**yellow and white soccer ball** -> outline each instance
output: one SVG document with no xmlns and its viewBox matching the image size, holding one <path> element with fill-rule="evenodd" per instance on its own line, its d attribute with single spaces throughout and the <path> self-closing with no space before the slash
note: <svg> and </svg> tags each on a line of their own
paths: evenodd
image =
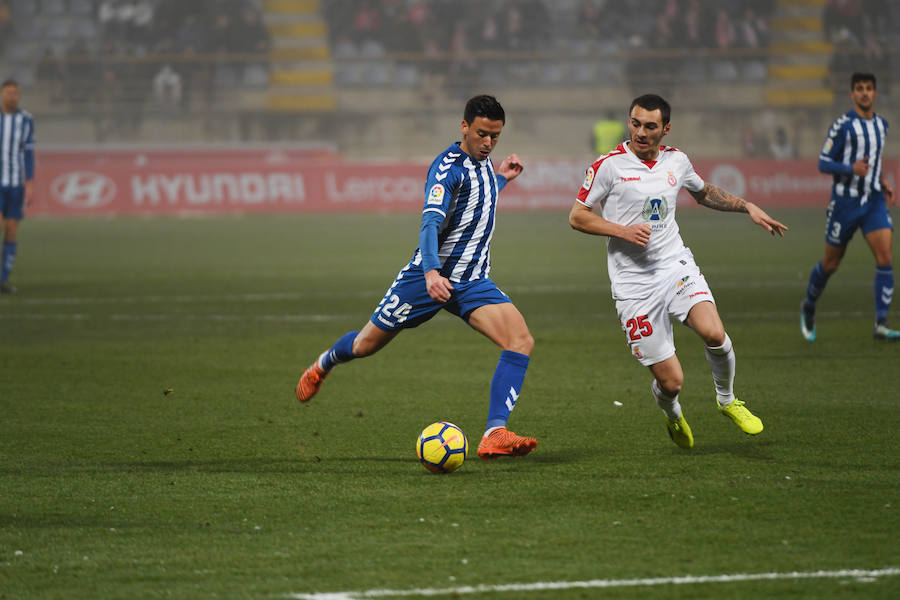
<svg viewBox="0 0 900 600">
<path fill-rule="evenodd" d="M 460 428 L 450 422 L 436 422 L 426 427 L 419 436 L 416 445 L 417 456 L 425 468 L 434 473 L 449 473 L 459 468 L 465 460 L 468 446 L 466 436 Z"/>
</svg>

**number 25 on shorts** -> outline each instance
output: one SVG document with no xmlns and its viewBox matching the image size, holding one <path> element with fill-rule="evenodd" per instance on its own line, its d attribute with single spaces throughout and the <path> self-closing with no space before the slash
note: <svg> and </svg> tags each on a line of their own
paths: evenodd
<svg viewBox="0 0 900 600">
<path fill-rule="evenodd" d="M 643 315 L 635 318 L 628 319 L 626 322 L 626 330 L 630 340 L 632 341 L 636 341 L 642 338 L 652 335 L 653 331 L 652 326 L 649 320 L 649 315 Z"/>
</svg>

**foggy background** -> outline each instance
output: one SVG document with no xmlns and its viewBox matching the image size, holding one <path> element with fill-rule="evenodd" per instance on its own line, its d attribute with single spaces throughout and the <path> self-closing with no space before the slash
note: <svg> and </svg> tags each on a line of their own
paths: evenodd
<svg viewBox="0 0 900 600">
<path fill-rule="evenodd" d="M 41 0 L 0 0 L 0 75 L 17 79 L 22 87 L 21 106 L 36 115 L 38 151 L 45 145 L 150 144 L 167 146 L 297 144 L 333 150 L 350 159 L 429 159 L 458 133 L 464 99 L 475 93 L 495 93 L 508 112 L 500 152 L 532 157 L 590 158 L 596 154 L 590 133 L 596 120 L 624 121 L 628 104 L 638 94 L 653 92 L 667 97 L 673 105 L 673 129 L 667 141 L 698 157 L 815 158 L 830 123 L 849 107 L 849 74 L 856 70 L 875 72 L 878 78 L 877 112 L 896 124 L 894 106 L 900 3 L 881 0 Z M 896 144 L 888 142 L 887 155 L 897 156 Z"/>
</svg>

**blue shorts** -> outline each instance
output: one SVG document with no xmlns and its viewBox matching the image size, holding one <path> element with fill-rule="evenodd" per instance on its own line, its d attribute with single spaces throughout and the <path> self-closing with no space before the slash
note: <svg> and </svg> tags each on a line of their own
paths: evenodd
<svg viewBox="0 0 900 600">
<path fill-rule="evenodd" d="M 24 217 L 24 187 L 18 186 L 16 187 L 0 187 L 0 213 L 4 219 L 22 220 Z"/>
<path fill-rule="evenodd" d="M 887 208 L 883 194 L 872 194 L 866 203 L 860 204 L 859 198 L 849 198 L 832 195 L 827 211 L 827 220 L 825 236 L 825 242 L 833 246 L 845 247 L 849 242 L 857 228 L 861 228 L 864 235 L 876 230 L 886 228 L 893 229 L 891 216 Z"/>
<path fill-rule="evenodd" d="M 442 309 L 466 320 L 472 311 L 484 305 L 507 303 L 511 301 L 509 297 L 499 289 L 491 279 L 487 278 L 468 282 L 452 283 L 454 289 L 448 302 L 442 303 L 431 298 L 427 292 L 424 275 L 420 266 L 409 264 L 401 270 L 397 277 L 386 293 L 370 319 L 373 324 L 385 331 L 397 331 L 416 327 L 430 319 Z"/>
</svg>

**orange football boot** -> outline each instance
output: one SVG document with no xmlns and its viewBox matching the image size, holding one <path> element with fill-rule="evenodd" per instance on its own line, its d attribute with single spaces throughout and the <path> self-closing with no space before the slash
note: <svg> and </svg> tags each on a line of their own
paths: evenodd
<svg viewBox="0 0 900 600">
<path fill-rule="evenodd" d="M 296 392 L 297 399 L 301 402 L 308 402 L 318 392 L 329 372 L 322 369 L 317 361 L 307 368 L 297 383 Z"/>
<path fill-rule="evenodd" d="M 482 459 L 487 460 L 493 459 L 502 456 L 523 456 L 531 452 L 537 447 L 538 443 L 536 439 L 527 437 L 519 436 L 503 427 L 499 427 L 490 433 L 487 437 L 483 437 L 479 445 L 477 453 Z"/>
</svg>

